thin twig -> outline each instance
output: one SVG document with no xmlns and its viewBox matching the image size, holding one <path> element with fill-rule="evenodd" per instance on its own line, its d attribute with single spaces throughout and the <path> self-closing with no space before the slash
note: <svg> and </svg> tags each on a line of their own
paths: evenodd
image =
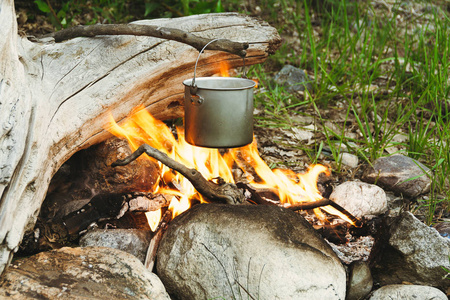
<svg viewBox="0 0 450 300">
<path fill-rule="evenodd" d="M 272 205 L 277 205 L 294 211 L 301 210 L 306 210 L 313 209 L 330 205 L 331 206 L 343 214 L 351 220 L 356 227 L 361 227 L 361 221 L 348 212 L 348 211 L 330 199 L 326 198 L 323 198 L 319 200 L 315 201 L 306 202 L 298 203 L 290 205 L 285 205 L 277 203 L 267 200 L 260 196 L 258 192 L 249 185 L 242 183 L 237 183 L 237 187 L 245 189 L 251 193 L 251 200 L 257 204 Z"/>
<path fill-rule="evenodd" d="M 53 8 L 49 0 L 46 1 L 49 8 L 53 16 L 58 23 L 58 24 L 62 26 L 61 22 L 59 18 Z"/>
<path fill-rule="evenodd" d="M 332 200 L 325 198 L 315 201 L 305 202 L 303 202 L 290 205 L 285 205 L 284 207 L 294 211 L 301 210 L 305 210 L 314 209 L 320 207 L 326 206 L 328 205 L 332 205 Z"/>
</svg>

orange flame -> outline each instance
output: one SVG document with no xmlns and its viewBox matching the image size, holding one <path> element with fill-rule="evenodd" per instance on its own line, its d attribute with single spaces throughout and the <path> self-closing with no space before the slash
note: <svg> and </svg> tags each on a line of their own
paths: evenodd
<svg viewBox="0 0 450 300">
<path fill-rule="evenodd" d="M 222 61 L 221 60 L 219 69 L 220 71 L 220 76 L 223 77 L 230 77 L 229 72 L 230 66 L 228 62 L 226 61 Z"/>
<path fill-rule="evenodd" d="M 247 169 L 244 163 L 238 157 L 239 155 L 245 158 L 246 163 L 250 165 L 258 176 L 259 180 L 255 181 L 249 173 L 247 177 L 251 185 L 257 188 L 270 188 L 277 191 L 281 203 L 295 204 L 300 202 L 315 201 L 322 199 L 321 195 L 317 188 L 318 177 L 322 173 L 329 175 L 328 169 L 322 165 L 314 165 L 310 167 L 307 173 L 303 174 L 299 174 L 289 170 L 285 170 L 277 169 L 273 170 L 269 168 L 259 155 L 257 148 L 256 140 L 251 144 L 238 149 L 230 150 L 230 154 L 241 169 L 245 171 Z"/>
<path fill-rule="evenodd" d="M 219 73 L 221 77 L 230 77 L 229 71 L 231 67 L 229 63 L 226 61 L 221 61 L 219 64 Z M 259 83 L 259 80 L 257 79 L 250 79 L 252 80 L 256 83 L 255 88 L 257 88 Z"/>
<path fill-rule="evenodd" d="M 323 198 L 317 188 L 317 180 L 321 173 L 329 174 L 329 170 L 325 166 L 319 165 L 314 165 L 310 167 L 307 173 L 303 174 L 296 173 L 290 170 L 270 169 L 259 155 L 255 139 L 252 144 L 239 148 L 230 150 L 223 155 L 216 149 L 211 149 L 192 146 L 184 140 L 184 133 L 182 129 L 177 128 L 178 139 L 176 139 L 169 128 L 161 121 L 154 118 L 144 107 L 140 106 L 133 111 L 132 115 L 119 125 L 112 118 L 107 129 L 114 135 L 128 140 L 133 151 L 137 149 L 141 144 L 145 143 L 165 153 L 173 159 L 191 168 L 197 169 L 206 179 L 211 180 L 218 177 L 222 178 L 227 182 L 234 183 L 232 168 L 237 166 L 244 171 L 250 184 L 256 188 L 272 189 L 278 196 L 281 203 L 295 204 L 301 202 L 316 201 Z M 158 162 L 160 169 L 160 177 L 155 185 L 154 192 L 174 195 L 169 207 L 174 217 L 190 208 L 190 199 L 196 199 L 205 202 L 202 196 L 198 193 L 187 179 Z M 314 210 L 320 219 L 326 219 L 321 210 L 340 217 L 353 224 L 347 217 L 330 206 Z M 157 227 L 162 213 L 150 212 L 146 214 L 153 231 Z M 166 188 L 166 182 L 172 182 L 179 190 L 173 190 Z"/>
</svg>

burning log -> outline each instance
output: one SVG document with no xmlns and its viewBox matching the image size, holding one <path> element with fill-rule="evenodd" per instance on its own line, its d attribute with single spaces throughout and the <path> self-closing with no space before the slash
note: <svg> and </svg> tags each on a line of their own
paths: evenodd
<svg viewBox="0 0 450 300">
<path fill-rule="evenodd" d="M 200 193 L 209 200 L 214 201 L 231 204 L 237 204 L 242 203 L 245 199 L 243 193 L 233 184 L 227 183 L 220 179 L 218 184 L 205 179 L 200 172 L 195 169 L 189 169 L 184 165 L 172 159 L 162 152 L 146 144 L 143 144 L 134 152 L 123 160 L 118 160 L 112 164 L 112 167 L 125 165 L 135 160 L 144 153 L 145 153 L 151 157 L 156 159 L 170 168 L 177 171 L 188 179 L 196 189 Z"/>
<path fill-rule="evenodd" d="M 173 41 L 143 36 L 104 36 L 93 38 L 79 38 L 55 44 L 50 39 L 36 43 L 18 35 L 13 0 L 0 1 L 0 54 L 0 98 L 3 106 L 0 112 L 0 241 L 0 273 L 9 263 L 25 232 L 33 228 L 51 178 L 63 163 L 76 152 L 106 139 L 110 134 L 103 129 L 111 113 L 117 121 L 123 119 L 137 104 L 142 104 L 158 119 L 176 118 L 183 116 L 183 80 L 191 78 L 198 52 L 190 46 Z M 262 21 L 232 13 L 143 21 L 138 24 L 182 29 L 205 38 L 225 37 L 230 40 L 249 43 L 245 60 L 246 65 L 261 63 L 280 46 L 281 40 L 276 30 Z M 217 72 L 217 63 L 228 60 L 233 68 L 244 65 L 241 57 L 221 51 L 205 51 L 197 70 L 198 76 L 211 76 Z"/>
</svg>

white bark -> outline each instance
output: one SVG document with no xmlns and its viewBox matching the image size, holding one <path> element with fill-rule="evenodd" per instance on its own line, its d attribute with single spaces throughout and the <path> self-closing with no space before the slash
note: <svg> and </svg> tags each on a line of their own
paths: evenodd
<svg viewBox="0 0 450 300">
<path fill-rule="evenodd" d="M 7 266 L 25 231 L 33 227 L 52 176 L 73 153 L 101 141 L 110 135 L 102 129 L 108 121 L 109 110 L 117 121 L 126 117 L 133 108 L 140 104 L 145 105 L 157 118 L 164 119 L 182 116 L 183 80 L 193 77 L 193 68 L 198 52 L 186 44 L 149 37 L 120 36 L 87 38 L 78 38 L 61 43 L 35 43 L 18 36 L 13 0 L 1 0 L 0 5 L 0 253 L 0 273 Z M 246 60 L 247 65 L 263 62 L 270 51 L 275 51 L 280 42 L 277 31 L 265 23 L 245 16 L 229 13 L 192 16 L 183 18 L 140 21 L 139 24 L 153 24 L 181 29 L 208 38 L 224 37 L 231 40 L 250 43 Z M 209 76 L 217 71 L 217 62 L 227 60 L 234 66 L 242 66 L 242 58 L 224 52 L 206 51 L 200 61 L 196 76 Z"/>
</svg>

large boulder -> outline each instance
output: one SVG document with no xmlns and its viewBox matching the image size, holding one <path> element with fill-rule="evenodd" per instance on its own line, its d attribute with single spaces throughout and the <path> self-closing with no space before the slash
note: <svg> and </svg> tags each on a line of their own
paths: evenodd
<svg viewBox="0 0 450 300">
<path fill-rule="evenodd" d="M 66 247 L 60 249 L 42 253 L 26 258 L 19 259 L 13 262 L 0 281 L 0 299 L 137 299 L 170 300 L 159 278 L 144 267 L 135 256 L 119 250 L 103 247 L 70 248 Z"/>
<path fill-rule="evenodd" d="M 272 206 L 237 206 L 213 204 L 201 204 L 192 208 L 172 221 L 160 244 L 157 255 L 157 273 L 174 299 L 210 299 L 217 297 L 228 299 L 251 297 L 257 299 L 344 299 L 346 290 L 346 276 L 344 267 L 329 245 L 319 236 L 308 222 L 298 214 L 289 210 Z"/>
</svg>

